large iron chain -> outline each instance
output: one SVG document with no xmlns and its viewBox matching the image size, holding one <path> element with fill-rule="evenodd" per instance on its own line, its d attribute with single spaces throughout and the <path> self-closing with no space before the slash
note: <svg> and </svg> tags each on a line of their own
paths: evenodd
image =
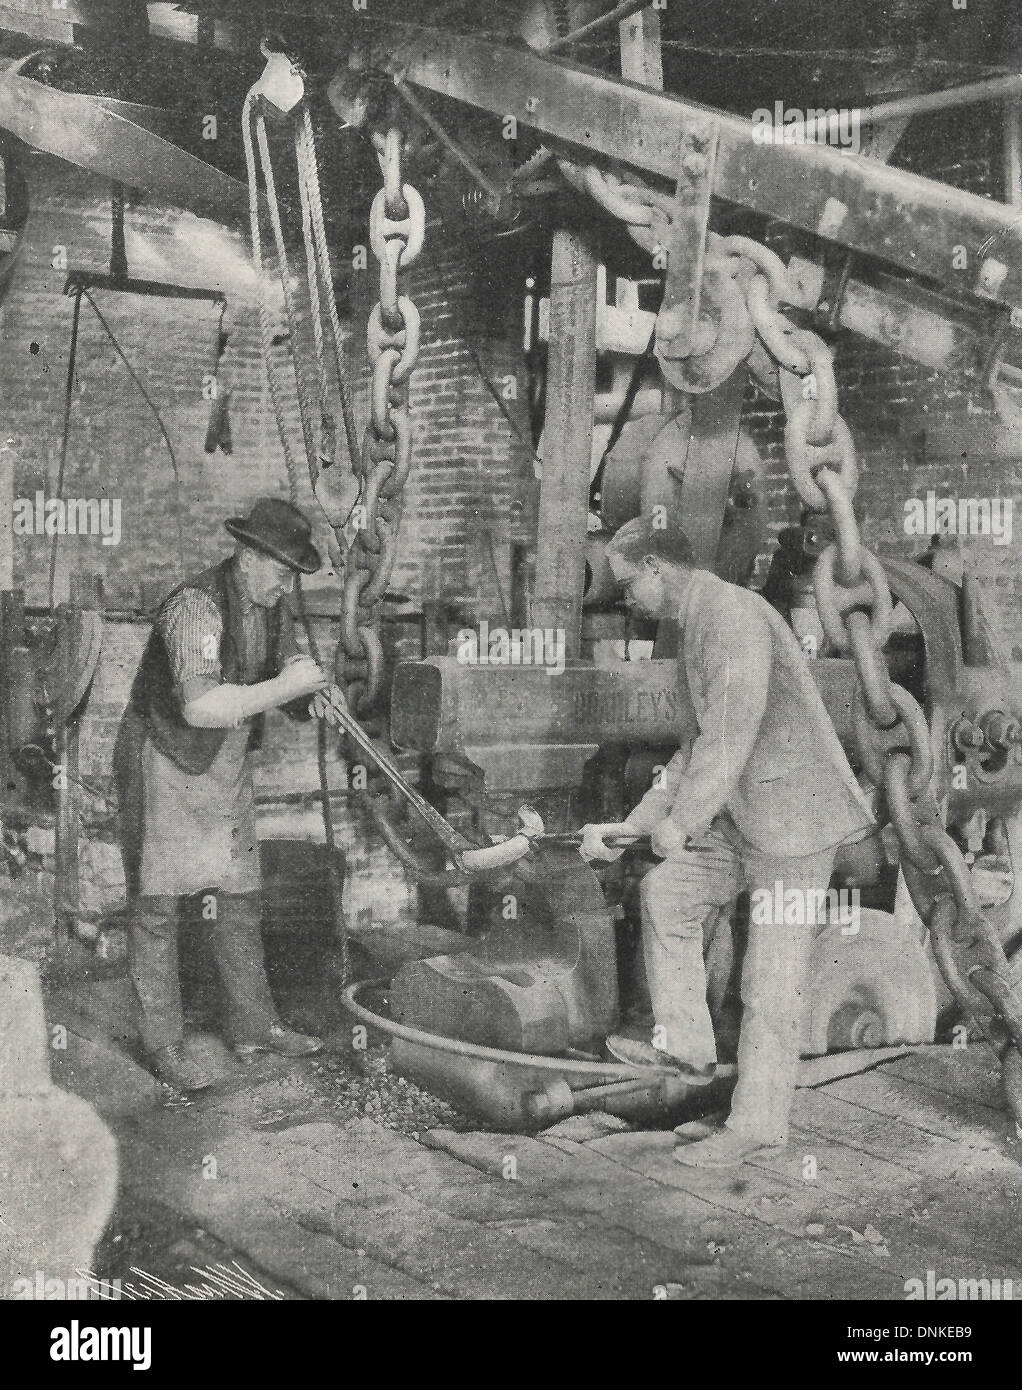
<svg viewBox="0 0 1022 1390">
<path fill-rule="evenodd" d="M 747 295 L 758 338 L 778 367 L 780 392 L 786 414 L 785 445 L 792 482 L 806 508 L 829 515 L 836 535 L 817 561 L 814 584 L 821 623 L 833 647 L 854 657 L 857 676 L 853 708 L 857 748 L 866 774 L 884 791 L 888 815 L 898 837 L 905 880 L 914 905 L 931 933 L 935 955 L 955 998 L 976 1033 L 986 1038 L 1002 1057 L 1022 1048 L 1022 1005 L 996 928 L 979 905 L 969 868 L 956 841 L 945 831 L 934 786 L 934 754 L 925 715 L 913 695 L 890 679 L 883 650 L 890 631 L 894 604 L 881 562 L 864 546 L 853 506 L 857 483 L 856 455 L 851 433 L 839 413 L 832 352 L 817 334 L 797 326 L 782 311 L 785 267 L 771 250 L 759 246 Z M 1018 1061 L 1005 1064 L 1005 1090 L 1017 1124 L 1022 1122 Z M 745 239 L 725 238 L 718 246 L 724 255 L 747 255 Z"/>
<path fill-rule="evenodd" d="M 735 342 L 746 342 L 746 325 L 734 326 L 734 296 L 720 292 L 720 284 L 737 286 L 754 332 L 754 347 L 744 358 L 750 374 L 767 394 L 784 402 L 786 455 L 793 486 L 809 511 L 829 514 L 835 536 L 816 562 L 815 591 L 822 626 L 833 647 L 854 657 L 857 677 L 853 708 L 857 750 L 866 775 L 884 792 L 889 819 L 898 837 L 906 886 L 931 938 L 937 962 L 971 1029 L 990 1043 L 1002 1060 L 1005 1095 L 1022 1134 L 1022 984 L 1005 955 L 995 926 L 981 908 L 964 855 L 945 829 L 934 789 L 934 755 L 926 716 L 913 695 L 890 679 L 883 650 L 891 629 L 893 600 L 881 562 L 863 544 L 853 506 L 858 480 L 856 453 L 850 430 L 840 414 L 832 351 L 819 335 L 794 323 L 779 306 L 793 302 L 786 265 L 769 247 L 745 237 L 710 234 L 705 262 L 717 279 L 709 281 L 717 334 L 708 346 L 697 331 L 691 345 L 691 362 L 704 368 L 687 389 L 706 390 L 730 374 L 729 360 Z M 670 239 L 671 196 L 594 168 L 558 160 L 566 179 L 626 225 L 632 238 L 650 255 L 667 249 Z"/>
<path fill-rule="evenodd" d="M 420 318 L 413 302 L 399 291 L 399 271 L 408 269 L 419 256 L 424 241 L 425 213 L 421 195 L 401 178 L 402 135 L 393 128 L 373 138 L 383 172 L 383 185 L 374 199 L 370 213 L 370 246 L 379 264 L 379 297 L 367 324 L 367 342 L 371 368 L 370 417 L 355 470 L 359 483 L 359 497 L 351 518 L 355 531 L 346 556 L 340 635 L 335 668 L 352 712 L 366 714 L 379 694 L 384 657 L 380 637 L 380 609 L 394 566 L 405 484 L 411 467 L 413 435 L 408 402 L 410 377 L 419 353 Z"/>
</svg>

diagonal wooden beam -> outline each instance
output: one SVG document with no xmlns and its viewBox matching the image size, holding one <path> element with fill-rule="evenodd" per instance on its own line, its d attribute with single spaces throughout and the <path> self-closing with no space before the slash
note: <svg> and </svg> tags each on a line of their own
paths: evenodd
<svg viewBox="0 0 1022 1390">
<path fill-rule="evenodd" d="M 120 113 L 134 110 L 128 103 L 107 103 L 103 99 L 55 89 L 20 74 L 25 58 L 0 69 L 0 127 L 21 138 L 27 144 L 130 187 L 138 187 L 160 195 L 176 205 L 219 220 L 242 219 L 248 214 L 248 186 Z"/>
<path fill-rule="evenodd" d="M 391 66 L 408 82 L 501 117 L 514 116 L 522 124 L 588 152 L 595 161 L 614 160 L 675 183 L 678 150 L 685 133 L 712 118 L 720 132 L 713 191 L 716 197 L 759 212 L 910 272 L 999 303 L 1022 306 L 1022 220 L 1017 209 L 824 145 L 773 145 L 756 143 L 753 122 L 567 62 L 461 34 L 451 35 L 394 26 L 399 51 Z"/>
</svg>

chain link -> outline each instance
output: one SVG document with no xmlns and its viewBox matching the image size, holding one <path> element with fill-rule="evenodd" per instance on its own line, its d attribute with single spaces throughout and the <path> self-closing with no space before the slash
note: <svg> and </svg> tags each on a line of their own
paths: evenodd
<svg viewBox="0 0 1022 1390">
<path fill-rule="evenodd" d="M 369 242 L 379 265 L 379 297 L 367 323 L 367 344 L 372 373 L 370 392 L 370 417 L 355 470 L 359 483 L 359 501 L 353 513 L 355 532 L 345 558 L 345 576 L 335 674 L 345 690 L 349 708 L 357 715 L 368 714 L 379 694 L 383 668 L 383 652 L 380 637 L 380 607 L 394 567 L 405 485 L 411 468 L 413 435 L 408 403 L 410 379 L 420 352 L 420 315 L 409 297 L 400 293 L 399 274 L 414 264 L 422 249 L 425 231 L 425 211 L 421 195 L 401 178 L 402 137 L 395 127 L 373 137 L 383 173 L 383 185 L 374 198 L 369 217 Z"/>
<path fill-rule="evenodd" d="M 823 628 L 836 650 L 851 652 L 858 673 L 853 711 L 858 753 L 868 777 L 884 791 L 888 813 L 900 843 L 903 871 L 914 905 L 933 936 L 936 956 L 962 1011 L 1000 1052 L 1022 1045 L 1022 1032 L 1017 1027 L 1022 1008 L 996 928 L 980 907 L 962 851 L 945 829 L 932 784 L 935 763 L 925 714 L 913 696 L 890 678 L 883 652 L 893 620 L 893 600 L 881 562 L 863 544 L 853 504 L 857 485 L 857 459 L 851 432 L 839 412 L 832 351 L 819 336 L 794 324 L 778 307 L 784 298 L 783 282 L 770 252 L 748 255 L 757 269 L 746 294 L 760 343 L 778 364 L 780 393 L 786 412 L 785 443 L 790 476 L 804 506 L 829 515 L 836 536 L 818 558 L 813 583 Z M 1017 1125 L 1022 1123 L 1022 1071 L 1015 1060 L 1004 1068 L 1005 1091 Z M 978 951 L 982 962 L 962 971 L 957 962 L 963 945 Z"/>
<path fill-rule="evenodd" d="M 852 434 L 839 412 L 832 351 L 820 336 L 792 322 L 779 306 L 794 301 L 785 264 L 769 247 L 744 237 L 708 234 L 704 278 L 716 323 L 716 341 L 707 348 L 696 336 L 689 358 L 673 358 L 659 349 L 672 336 L 658 320 L 658 356 L 669 380 L 678 385 L 670 368 L 715 357 L 725 366 L 737 343 L 755 381 L 784 405 L 786 454 L 793 485 L 806 508 L 829 516 L 836 534 L 817 560 L 814 583 L 821 622 L 835 650 L 852 653 L 857 675 L 853 712 L 857 748 L 866 773 L 883 794 L 901 849 L 903 873 L 912 901 L 931 934 L 935 956 L 963 1014 L 1000 1054 L 1005 1094 L 1022 1135 L 1022 987 L 1015 981 L 995 927 L 979 905 L 968 866 L 955 840 L 946 832 L 933 788 L 934 758 L 925 713 L 911 694 L 890 679 L 883 650 L 891 631 L 893 600 L 882 564 L 863 544 L 854 509 L 858 465 Z M 671 197 L 564 159 L 558 161 L 567 179 L 626 225 L 630 235 L 648 253 L 666 247 L 670 239 Z M 749 345 L 744 325 L 733 314 L 720 313 L 719 280 L 739 286 L 754 335 Z M 687 390 L 709 390 L 709 372 Z"/>
</svg>

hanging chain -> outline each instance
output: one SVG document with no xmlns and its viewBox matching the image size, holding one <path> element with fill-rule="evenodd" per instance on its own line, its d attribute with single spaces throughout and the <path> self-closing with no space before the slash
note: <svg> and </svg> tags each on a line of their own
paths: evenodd
<svg viewBox="0 0 1022 1390">
<path fill-rule="evenodd" d="M 778 363 L 781 396 L 786 412 L 785 440 L 789 469 L 796 490 L 806 507 L 829 514 L 837 538 L 824 549 L 815 568 L 814 585 L 821 623 L 835 650 L 852 653 L 857 677 L 852 710 L 857 748 L 867 776 L 884 791 L 889 818 L 898 836 L 906 884 L 919 915 L 929 929 L 937 962 L 972 1029 L 990 1042 L 1004 1061 L 1005 1091 L 1017 1124 L 1022 1123 L 1022 1091 L 1018 1049 L 1022 1049 L 1022 1000 L 995 926 L 980 907 L 970 872 L 959 846 L 944 828 L 933 785 L 934 757 L 925 714 L 913 696 L 890 678 L 882 649 L 892 629 L 893 602 L 882 564 L 863 544 L 853 506 L 857 482 L 856 454 L 850 432 L 838 411 L 832 351 L 816 333 L 796 327 L 779 309 L 783 262 L 761 246 L 747 298 L 759 339 Z M 724 238 L 719 245 L 724 255 L 746 255 L 745 239 Z"/>
<path fill-rule="evenodd" d="M 713 368 L 688 389 L 704 390 L 730 374 L 727 365 L 736 342 L 745 343 L 748 325 L 733 322 L 733 296 L 720 294 L 721 282 L 738 287 L 754 333 L 754 348 L 743 357 L 752 377 L 770 397 L 784 402 L 786 457 L 793 484 L 806 508 L 830 516 L 836 538 L 818 557 L 814 582 L 821 623 L 836 651 L 852 653 L 857 674 L 853 710 L 857 750 L 866 775 L 884 792 L 889 819 L 897 834 L 906 884 L 919 915 L 929 931 L 937 962 L 971 1029 L 990 1043 L 1002 1060 L 1005 1095 L 1022 1134 L 1022 972 L 1007 960 L 996 928 L 981 908 L 962 850 L 945 829 L 932 784 L 936 767 L 925 713 L 911 694 L 891 680 L 882 651 L 892 628 L 893 600 L 881 562 L 864 546 L 853 506 L 858 480 L 856 452 L 850 430 L 840 414 L 831 348 L 815 332 L 798 327 L 779 307 L 792 301 L 786 265 L 770 248 L 746 237 L 710 234 L 705 259 L 719 279 L 713 294 L 719 331 L 709 345 L 693 337 L 691 362 Z M 630 236 L 649 254 L 665 251 L 670 237 L 671 196 L 597 169 L 559 160 L 564 176 L 627 226 Z"/>
<path fill-rule="evenodd" d="M 424 204 L 416 190 L 401 180 L 401 133 L 393 127 L 384 136 L 373 135 L 385 181 L 370 210 L 370 245 L 379 265 L 379 300 L 372 310 L 367 327 L 367 343 L 372 373 L 369 422 L 355 470 L 360 485 L 359 504 L 354 513 L 355 535 L 347 554 L 336 675 L 346 692 L 349 708 L 358 715 L 368 712 L 378 696 L 382 675 L 383 655 L 379 632 L 381 603 L 394 566 L 404 487 L 410 470 L 413 438 L 408 405 L 409 381 L 419 353 L 420 317 L 411 299 L 399 293 L 398 273 L 414 264 L 422 248 L 425 226 Z"/>
</svg>

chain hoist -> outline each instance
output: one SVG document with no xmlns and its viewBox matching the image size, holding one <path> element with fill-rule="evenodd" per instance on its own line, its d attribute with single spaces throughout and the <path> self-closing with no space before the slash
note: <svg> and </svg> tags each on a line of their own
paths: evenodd
<svg viewBox="0 0 1022 1390">
<path fill-rule="evenodd" d="M 334 296 L 311 114 L 303 99 L 304 83 L 300 68 L 286 56 L 262 45 L 267 70 L 246 96 L 242 113 L 242 131 L 248 182 L 251 245 L 259 292 L 258 303 L 261 348 L 273 412 L 287 472 L 290 501 L 297 506 L 300 498 L 299 468 L 288 416 L 288 392 L 280 362 L 275 358 L 275 331 L 264 266 L 256 163 L 262 172 L 287 325 L 290 361 L 311 488 L 331 529 L 331 557 L 340 560 L 339 538 L 343 537 L 344 514 L 329 482 L 336 449 L 336 429 L 330 405 L 324 321 L 328 324 L 348 455 L 355 460 L 357 441 L 351 398 L 344 367 L 342 335 Z M 296 112 L 293 134 L 301 206 L 309 298 L 315 354 L 319 415 L 318 430 L 312 395 L 299 350 L 301 335 L 263 108 L 267 103 L 278 112 Z M 347 925 L 343 904 L 343 885 L 331 808 L 325 723 L 317 727 L 317 768 L 328 877 L 342 982 L 347 979 L 350 966 Z M 321 664 L 320 650 L 298 581 L 295 588 L 298 611 L 313 658 Z"/>
<path fill-rule="evenodd" d="M 672 326 L 661 312 L 657 320 L 657 355 L 670 382 L 693 393 L 714 389 L 743 361 L 756 383 L 785 410 L 785 452 L 793 485 L 806 508 L 829 516 L 836 536 L 817 561 L 814 584 L 822 627 L 836 652 L 851 652 L 857 673 L 853 710 L 856 746 L 864 772 L 884 794 L 889 818 L 897 834 L 906 886 L 931 939 L 940 969 L 972 1031 L 988 1041 L 1001 1058 L 1005 1096 L 1022 1134 L 1022 972 L 1007 960 L 996 928 L 980 906 L 965 857 L 944 826 L 934 787 L 935 760 L 925 713 L 911 694 L 891 680 L 882 650 L 891 632 L 893 601 L 881 561 L 864 546 L 853 506 L 858 478 L 856 452 L 850 430 L 840 414 L 831 348 L 816 333 L 798 326 L 779 307 L 792 301 L 785 263 L 768 247 L 747 237 L 723 236 L 708 234 L 700 318 L 687 357 L 670 357 Z M 557 160 L 568 181 L 625 224 L 634 241 L 650 255 L 665 254 L 670 238 L 671 196 L 589 166 Z"/>
<path fill-rule="evenodd" d="M 367 324 L 367 344 L 371 368 L 370 415 L 359 457 L 354 465 L 359 484 L 359 501 L 353 513 L 354 537 L 347 551 L 336 673 L 354 713 L 367 713 L 379 694 L 384 657 L 379 632 L 382 598 L 394 567 L 405 485 L 411 465 L 413 435 L 408 402 L 410 378 L 419 354 L 420 315 L 409 297 L 399 292 L 399 272 L 412 266 L 422 250 L 426 216 L 420 194 L 401 177 L 402 137 L 399 129 L 389 128 L 385 135 L 373 135 L 383 174 L 383 185 L 374 198 L 370 213 L 370 246 L 379 264 L 379 296 Z"/>
<path fill-rule="evenodd" d="M 300 70 L 285 55 L 263 47 L 268 69 L 246 97 L 242 121 L 249 185 L 253 257 L 260 280 L 260 330 L 274 413 L 284 453 L 292 502 L 299 500 L 298 468 L 287 416 L 287 392 L 275 362 L 273 322 L 265 290 L 258 203 L 256 146 L 265 184 L 292 351 L 291 355 L 304 448 L 313 492 L 332 531 L 330 557 L 344 567 L 341 630 L 333 667 L 353 710 L 365 714 L 379 695 L 383 662 L 379 630 L 382 599 L 394 567 L 403 491 L 411 465 L 412 433 L 408 408 L 409 381 L 419 353 L 420 319 L 413 302 L 398 290 L 399 271 L 412 266 L 423 248 L 426 212 L 418 191 L 402 181 L 402 135 L 396 127 L 372 136 L 383 174 L 383 186 L 374 199 L 370 214 L 370 245 L 379 265 L 379 298 L 367 325 L 368 354 L 372 370 L 369 423 L 359 448 L 348 386 L 319 183 L 314 134 Z M 281 111 L 299 110 L 293 124 L 315 362 L 311 375 L 297 348 L 302 331 L 288 260 L 262 106 L 267 101 Z M 337 431 L 329 396 L 328 337 L 333 349 L 333 365 L 357 498 L 351 506 L 345 480 L 333 470 Z"/>
</svg>

